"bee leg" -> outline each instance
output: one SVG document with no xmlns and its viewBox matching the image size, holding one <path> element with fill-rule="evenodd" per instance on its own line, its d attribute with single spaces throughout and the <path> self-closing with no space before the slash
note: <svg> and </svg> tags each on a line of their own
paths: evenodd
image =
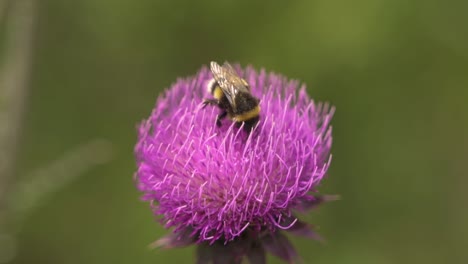
<svg viewBox="0 0 468 264">
<path fill-rule="evenodd" d="M 216 120 L 216 124 L 219 128 L 222 125 L 221 120 L 225 118 L 227 115 L 227 111 L 223 111 L 220 115 L 218 115 Z"/>
<path fill-rule="evenodd" d="M 218 105 L 218 100 L 214 99 L 204 99 L 202 109 L 203 109 L 208 105 Z"/>
</svg>

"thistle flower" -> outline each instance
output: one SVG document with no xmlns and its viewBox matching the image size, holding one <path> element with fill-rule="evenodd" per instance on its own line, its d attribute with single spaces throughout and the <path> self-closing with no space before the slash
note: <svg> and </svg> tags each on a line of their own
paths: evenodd
<svg viewBox="0 0 468 264">
<path fill-rule="evenodd" d="M 334 110 L 326 104 L 315 104 L 307 95 L 305 86 L 274 73 L 258 72 L 250 67 L 243 69 L 236 65 L 237 72 L 250 85 L 252 94 L 260 100 L 260 120 L 250 134 L 228 120 L 223 120 L 222 126 L 215 125 L 219 109 L 215 107 L 202 108 L 203 99 L 209 97 L 205 87 L 212 77 L 211 72 L 204 66 L 196 76 L 179 80 L 158 99 L 150 117 L 139 125 L 138 141 L 135 150 L 138 168 L 135 177 L 139 189 L 143 194 L 142 199 L 150 202 L 154 213 L 167 228 L 173 228 L 173 232 L 155 242 L 152 246 L 170 248 L 197 244 L 197 263 L 240 263 L 245 256 L 252 263 L 266 263 L 266 251 L 290 263 L 297 261 L 298 256 L 283 231 L 316 239 L 320 238 L 309 225 L 296 218 L 296 212 L 304 212 L 334 197 L 317 194 L 316 188 L 325 175 L 330 164 L 331 130 L 329 123 Z"/>
</svg>

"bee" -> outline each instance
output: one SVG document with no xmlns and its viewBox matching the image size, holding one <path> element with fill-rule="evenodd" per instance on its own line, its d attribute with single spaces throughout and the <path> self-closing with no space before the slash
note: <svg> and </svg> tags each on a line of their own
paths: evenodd
<svg viewBox="0 0 468 264">
<path fill-rule="evenodd" d="M 218 127 L 222 125 L 221 121 L 227 116 L 239 126 L 243 124 L 244 131 L 250 132 L 259 120 L 260 116 L 260 112 L 259 99 L 253 96 L 250 91 L 250 86 L 245 80 L 241 78 L 230 64 L 226 62 L 221 66 L 212 60 L 210 67 L 212 74 L 214 78 L 208 83 L 207 88 L 214 98 L 210 99 L 205 99 L 203 102 L 203 109 L 208 105 L 217 105 L 222 111 L 217 117 L 216 123 Z"/>
</svg>

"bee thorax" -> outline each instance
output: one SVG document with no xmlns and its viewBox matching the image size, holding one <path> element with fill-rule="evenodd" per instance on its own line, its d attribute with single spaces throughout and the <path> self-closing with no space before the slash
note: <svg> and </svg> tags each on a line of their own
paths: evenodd
<svg viewBox="0 0 468 264">
<path fill-rule="evenodd" d="M 207 83 L 206 88 L 208 93 L 213 94 L 214 90 L 217 86 L 219 86 L 215 79 L 214 78 L 210 80 Z"/>
</svg>

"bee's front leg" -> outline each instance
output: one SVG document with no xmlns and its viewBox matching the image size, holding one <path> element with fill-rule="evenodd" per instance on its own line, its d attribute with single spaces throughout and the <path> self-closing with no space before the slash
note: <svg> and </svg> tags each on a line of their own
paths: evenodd
<svg viewBox="0 0 468 264">
<path fill-rule="evenodd" d="M 219 100 L 213 99 L 204 99 L 202 109 L 203 109 L 208 105 L 217 105 L 219 104 L 218 101 Z"/>
<path fill-rule="evenodd" d="M 227 115 L 227 111 L 223 111 L 220 115 L 218 115 L 216 120 L 216 124 L 219 128 L 222 125 L 221 120 L 225 118 Z"/>
</svg>

